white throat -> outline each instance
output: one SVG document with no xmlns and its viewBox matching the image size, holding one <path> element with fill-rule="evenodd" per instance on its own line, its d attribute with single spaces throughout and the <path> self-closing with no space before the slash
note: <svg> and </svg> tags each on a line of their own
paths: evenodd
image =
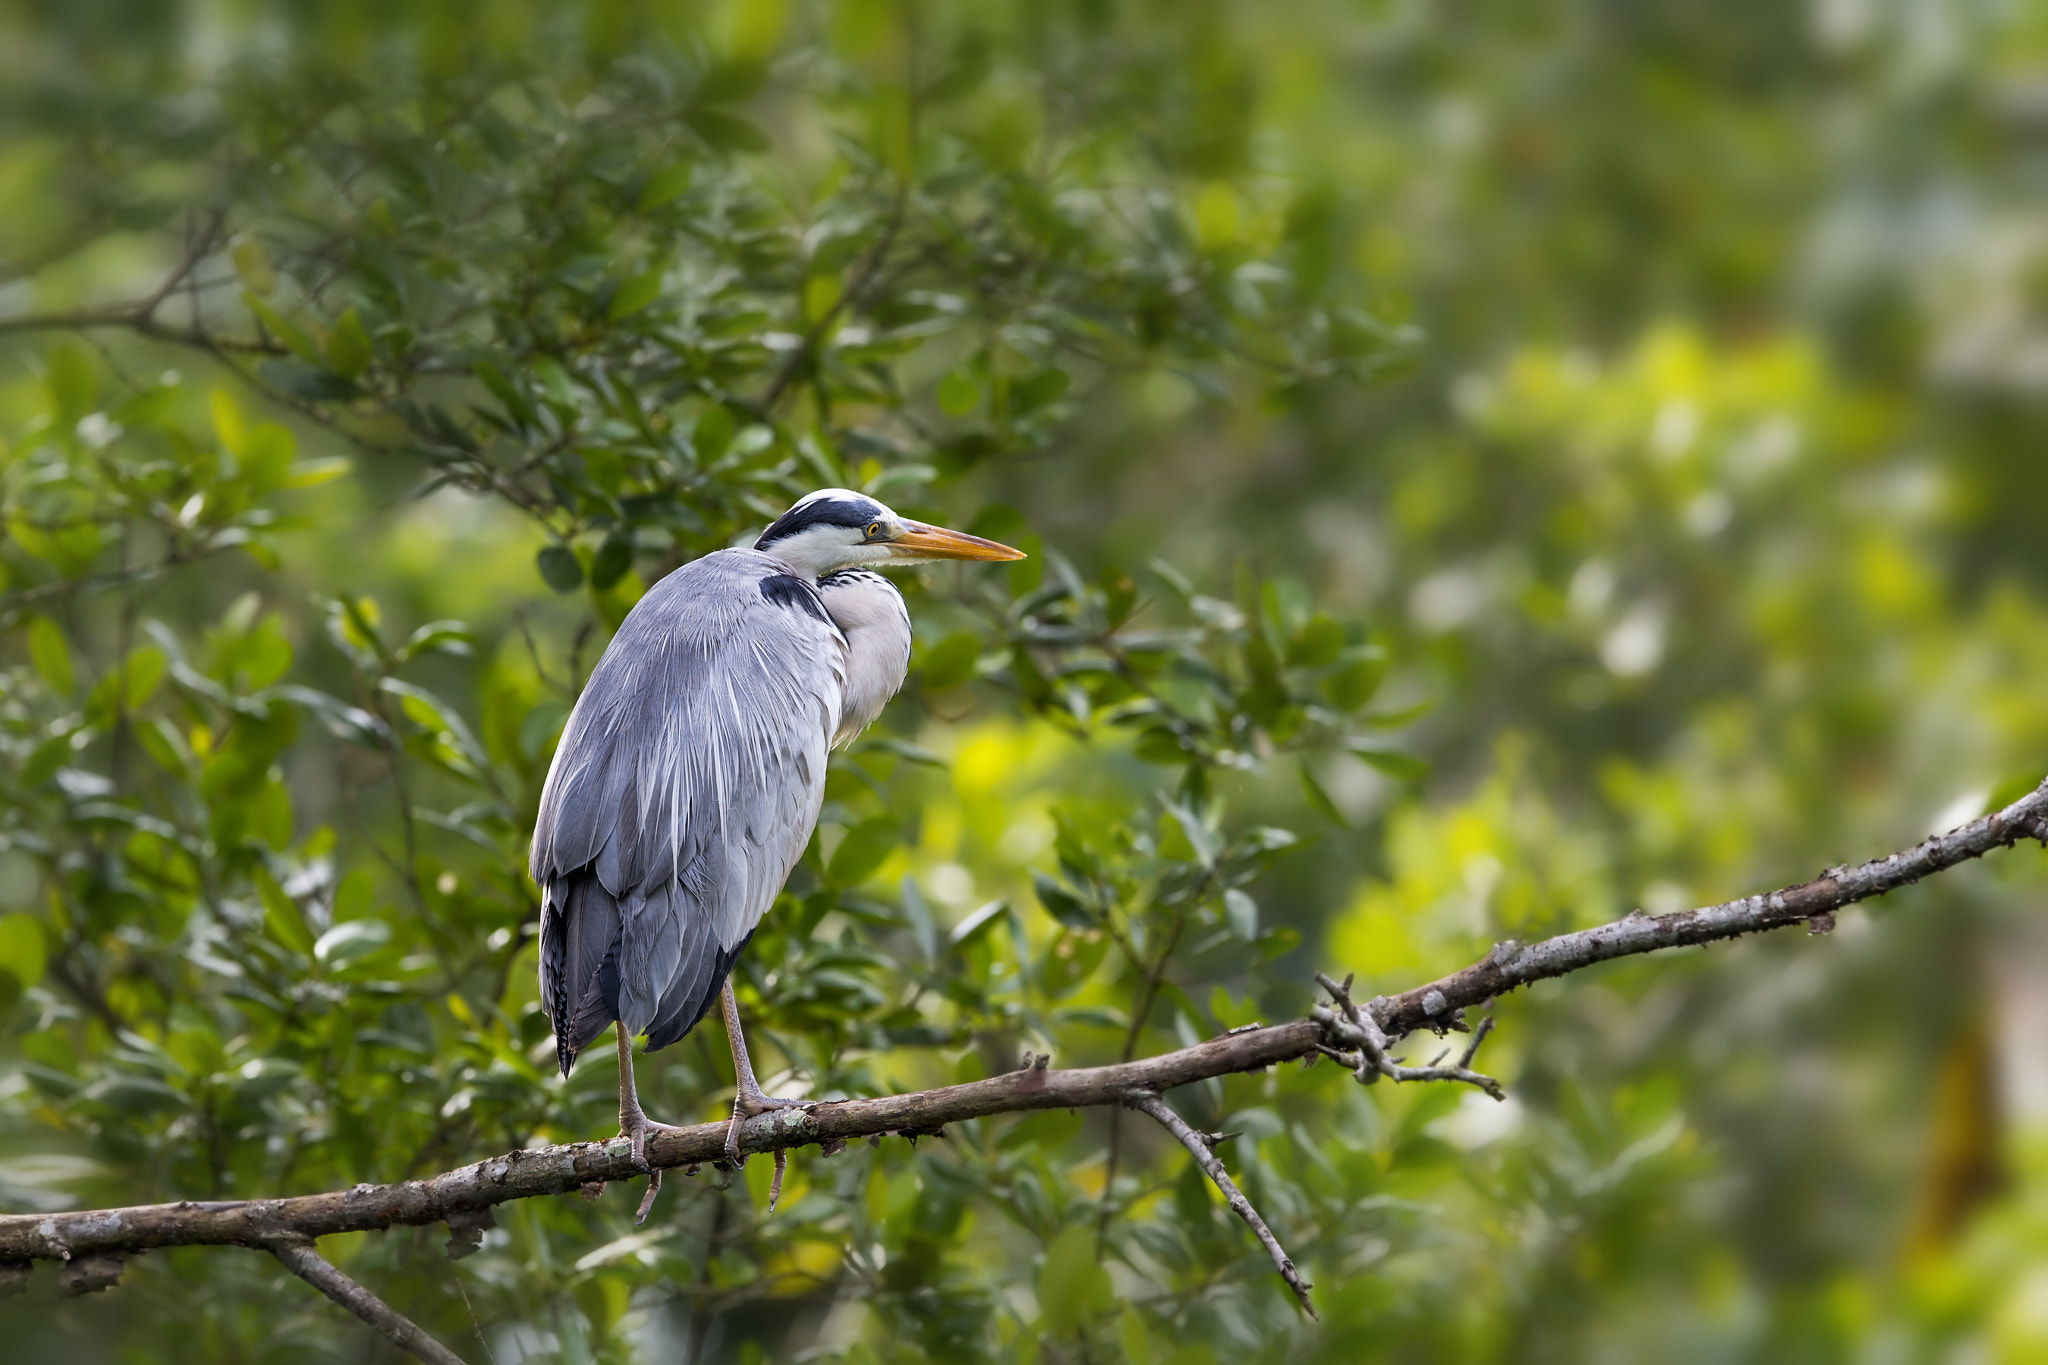
<svg viewBox="0 0 2048 1365">
<path fill-rule="evenodd" d="M 836 747 L 851 740 L 878 716 L 904 682 L 911 651 L 912 629 L 905 602 L 895 587 L 879 574 L 862 568 L 829 573 L 817 584 L 824 607 L 847 641 L 848 651 L 843 704 L 833 742 Z"/>
</svg>

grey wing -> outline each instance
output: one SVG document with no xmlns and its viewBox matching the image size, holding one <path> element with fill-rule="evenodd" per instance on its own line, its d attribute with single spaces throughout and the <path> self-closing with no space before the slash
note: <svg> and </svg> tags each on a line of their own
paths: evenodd
<svg viewBox="0 0 2048 1365">
<path fill-rule="evenodd" d="M 710 555 L 676 571 L 650 591 L 621 627 L 572 713 L 545 784 L 533 843 L 532 872 L 543 891 L 541 972 L 543 1004 L 554 1022 L 565 1065 L 614 1018 L 658 1047 L 683 1035 L 708 1009 L 741 946 L 769 908 L 808 841 L 821 809 L 829 742 L 839 720 L 845 685 L 846 642 L 820 606 L 815 589 L 770 556 L 737 549 Z"/>
</svg>

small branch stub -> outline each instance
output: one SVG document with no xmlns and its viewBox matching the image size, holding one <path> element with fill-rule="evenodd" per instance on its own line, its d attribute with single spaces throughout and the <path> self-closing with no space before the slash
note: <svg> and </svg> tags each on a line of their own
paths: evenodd
<svg viewBox="0 0 2048 1365">
<path fill-rule="evenodd" d="M 113 1253 L 98 1253 L 88 1255 L 76 1256 L 64 1263 L 59 1273 L 58 1281 L 61 1291 L 68 1296 L 77 1296 L 104 1291 L 118 1283 L 124 1268 L 124 1257 Z"/>
</svg>

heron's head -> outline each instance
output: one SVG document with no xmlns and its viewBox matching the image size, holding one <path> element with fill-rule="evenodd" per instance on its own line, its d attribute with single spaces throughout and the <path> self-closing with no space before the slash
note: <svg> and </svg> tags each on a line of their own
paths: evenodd
<svg viewBox="0 0 2048 1365">
<path fill-rule="evenodd" d="M 844 489 L 826 489 L 811 493 L 792 506 L 763 533 L 754 548 L 779 557 L 813 578 L 845 568 L 949 560 L 1011 561 L 1024 558 L 1022 551 L 982 538 L 904 518 L 872 497 Z"/>
</svg>

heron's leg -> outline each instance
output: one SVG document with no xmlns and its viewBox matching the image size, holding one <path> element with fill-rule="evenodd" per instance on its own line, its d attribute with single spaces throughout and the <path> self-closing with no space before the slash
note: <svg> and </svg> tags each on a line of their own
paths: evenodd
<svg viewBox="0 0 2048 1365">
<path fill-rule="evenodd" d="M 623 1021 L 615 1025 L 620 1075 L 620 1135 L 631 1140 L 635 1165 L 646 1167 L 645 1144 L 649 1132 L 678 1132 L 679 1128 L 647 1119 L 639 1104 L 633 1070 L 631 1041 Z M 651 1168 L 649 1185 L 638 1211 L 636 1223 L 643 1223 L 661 1186 L 661 1170 Z"/>
<path fill-rule="evenodd" d="M 741 1126 L 748 1117 L 773 1109 L 814 1107 L 817 1102 L 768 1096 L 761 1091 L 749 1058 L 741 1027 L 735 995 L 728 976 L 722 988 L 721 1009 L 732 1053 L 736 1076 L 736 1092 L 733 1115 L 725 1143 L 728 1160 L 737 1166 L 743 1163 L 738 1141 Z M 771 1186 L 769 1212 L 773 1211 L 778 1201 L 787 1163 L 787 1151 L 779 1148 L 774 1152 L 775 1174 Z"/>
</svg>

